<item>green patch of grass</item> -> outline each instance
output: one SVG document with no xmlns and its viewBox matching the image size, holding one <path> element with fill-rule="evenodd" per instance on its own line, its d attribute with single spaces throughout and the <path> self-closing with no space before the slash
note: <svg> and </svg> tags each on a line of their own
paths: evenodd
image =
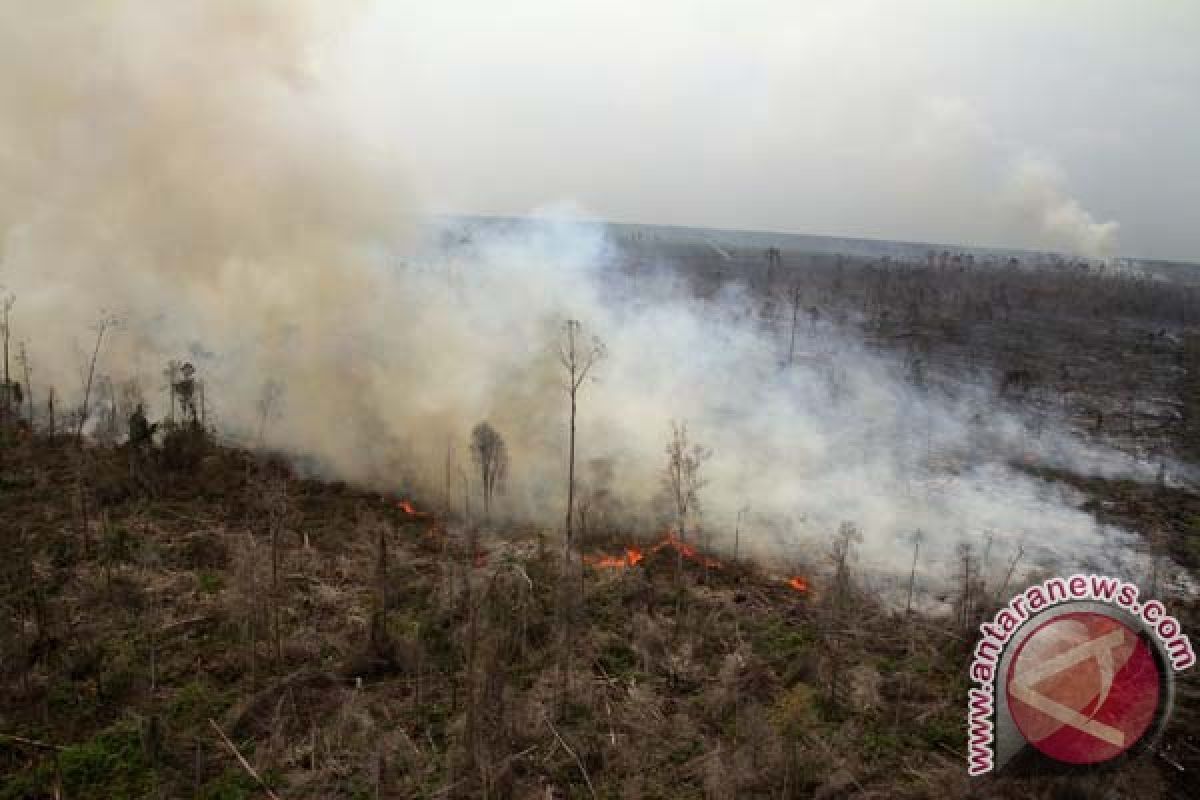
<svg viewBox="0 0 1200 800">
<path fill-rule="evenodd" d="M 812 686 L 799 682 L 795 687 L 780 695 L 771 711 L 771 718 L 777 728 L 784 736 L 795 737 L 811 730 L 820 723 L 822 706 L 820 692 Z"/>
<path fill-rule="evenodd" d="M 111 566 L 132 563 L 136 558 L 141 548 L 143 543 L 140 537 L 134 534 L 125 527 L 120 525 L 106 527 L 100 542 L 99 554 L 101 563 Z"/>
<path fill-rule="evenodd" d="M 567 700 L 564 705 L 562 711 L 562 722 L 566 725 L 574 725 L 587 722 L 592 719 L 592 710 L 588 705 L 571 700 Z"/>
<path fill-rule="evenodd" d="M 232 768 L 228 768 L 217 778 L 206 783 L 201 789 L 198 796 L 200 800 L 250 800 L 259 789 L 258 784 L 243 771 Z"/>
<path fill-rule="evenodd" d="M 203 724 L 208 717 L 219 716 L 226 704 L 215 690 L 204 681 L 194 680 L 180 688 L 168 704 L 168 713 L 173 723 L 180 728 L 188 728 Z"/>
<path fill-rule="evenodd" d="M 861 753 L 865 761 L 869 763 L 875 763 L 892 759 L 900 754 L 908 748 L 910 744 L 907 736 L 899 732 L 878 727 L 874 725 L 869 725 L 862 735 L 860 742 Z"/>
<path fill-rule="evenodd" d="M 668 755 L 668 761 L 673 764 L 678 765 L 685 764 L 703 753 L 704 749 L 704 742 L 698 739 L 686 739 L 677 742 Z"/>
<path fill-rule="evenodd" d="M 427 668 L 434 669 L 445 672 L 454 672 L 462 660 L 462 651 L 454 637 L 451 621 L 443 619 L 436 624 L 423 626 L 420 630 L 420 642 L 425 650 L 427 661 Z"/>
<path fill-rule="evenodd" d="M 197 574 L 197 584 L 199 591 L 205 594 L 216 594 L 223 586 L 223 581 L 222 576 L 214 572 L 208 571 L 202 571 Z"/>
<path fill-rule="evenodd" d="M 619 640 L 610 640 L 599 654 L 597 660 L 609 676 L 619 680 L 627 678 L 637 670 L 639 661 L 637 654 L 627 643 Z"/>
<path fill-rule="evenodd" d="M 965 749 L 965 731 L 960 719 L 956 717 L 938 717 L 929 721 L 916 730 L 915 734 L 930 748 L 942 746 L 957 750 Z"/>
<path fill-rule="evenodd" d="M 142 749 L 138 729 L 125 725 L 112 728 L 81 745 L 65 749 L 60 755 L 59 761 L 64 788 L 69 796 L 78 800 L 132 798 L 146 794 L 152 786 L 152 775 Z"/>
<path fill-rule="evenodd" d="M 752 632 L 752 646 L 758 655 L 778 669 L 784 667 L 812 645 L 812 637 L 808 630 L 780 619 L 772 619 L 765 627 Z"/>
<path fill-rule="evenodd" d="M 129 724 L 121 724 L 112 727 L 83 743 L 67 747 L 57 754 L 57 769 L 64 796 L 77 800 L 129 800 L 149 796 L 154 786 L 153 772 L 145 756 L 137 727 Z M 0 800 L 15 800 L 51 796 L 55 781 L 55 765 L 47 759 L 32 771 L 12 776 L 0 783 Z"/>
</svg>

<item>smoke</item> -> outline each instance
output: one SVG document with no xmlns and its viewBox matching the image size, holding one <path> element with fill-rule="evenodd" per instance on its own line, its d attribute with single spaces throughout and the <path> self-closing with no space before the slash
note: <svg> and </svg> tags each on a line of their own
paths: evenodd
<svg viewBox="0 0 1200 800">
<path fill-rule="evenodd" d="M 1106 258 L 1116 255 L 1119 225 L 1116 221 L 1099 222 L 1073 198 L 1066 194 L 1064 187 L 1065 179 L 1061 170 L 1048 160 L 1027 155 L 1019 159 L 1014 166 L 1006 188 L 1008 202 L 1013 211 L 1037 231 L 1042 242 L 1049 248 L 1096 258 Z"/>
<path fill-rule="evenodd" d="M 223 395 L 228 424 L 244 423 L 261 380 L 282 379 L 296 399 L 280 430 L 299 450 L 324 453 L 335 466 L 356 474 L 355 435 L 345 419 L 377 420 L 367 367 L 346 352 L 376 346 L 378 267 L 370 249 L 402 238 L 413 214 L 395 158 L 369 144 L 337 110 L 335 95 L 322 77 L 320 36 L 342 21 L 319 13 L 323 4 L 277 0 L 159 3 L 148 0 L 122 0 L 63 9 L 24 4 L 0 5 L 0 182 L 0 231 L 4 237 L 0 279 L 17 297 L 13 329 L 24 332 L 35 368 L 35 388 L 53 386 L 69 396 L 77 388 L 87 326 L 102 308 L 121 316 L 124 331 L 105 353 L 104 368 L 117 378 L 134 378 L 156 395 L 165 358 L 191 358 Z"/>
<path fill-rule="evenodd" d="M 994 411 L 987 391 L 966 386 L 954 399 L 917 393 L 903 378 L 902 369 L 823 324 L 806 327 L 797 364 L 781 370 L 781 343 L 750 316 L 751 302 L 733 290 L 702 304 L 657 272 L 631 283 L 615 278 L 617 253 L 603 228 L 549 216 L 506 231 L 481 231 L 450 223 L 413 237 L 417 217 L 399 165 L 405 161 L 344 114 L 321 45 L 340 19 L 321 15 L 315 3 L 123 0 L 62 11 L 0 6 L 0 232 L 4 236 L 0 278 L 17 296 L 12 327 L 29 344 L 36 393 L 52 386 L 76 403 L 88 323 L 104 308 L 123 320 L 102 354 L 100 369 L 118 381 L 135 380 L 162 411 L 161 370 L 169 357 L 195 362 L 220 429 L 249 442 L 259 427 L 257 399 L 268 381 L 285 387 L 283 412 L 266 427 L 266 442 L 346 479 L 437 496 L 470 476 L 465 441 L 472 424 L 486 418 L 507 438 L 513 464 L 505 514 L 549 526 L 562 519 L 567 404 L 555 345 L 568 317 L 605 340 L 609 354 L 581 393 L 579 441 L 582 481 L 592 480 L 587 465 L 603 459 L 631 526 L 661 525 L 660 472 L 669 420 L 687 420 L 694 437 L 714 450 L 703 495 L 703 526 L 723 546 L 737 509 L 750 505 L 744 542 L 766 557 L 808 554 L 843 520 L 855 521 L 866 534 L 865 559 L 888 568 L 906 562 L 911 533 L 921 528 L 934 565 L 951 558 L 954 543 L 993 531 L 1009 550 L 1025 543 L 1031 562 L 1088 553 L 1112 562 L 1128 535 L 1097 526 L 1070 495 L 1008 469 L 1014 455 L 1125 470 L 1110 453 L 1087 451 L 1063 433 L 1034 438 L 1018 420 Z M 1055 231 L 1069 227 L 1073 207 L 1052 190 L 1042 192 Z"/>
<path fill-rule="evenodd" d="M 1048 155 L 1034 155 L 1025 144 L 1005 139 L 979 109 L 959 96 L 932 96 L 917 105 L 904 135 L 898 138 L 899 163 L 888 168 L 903 188 L 938 203 L 937 216 L 954 229 L 968 234 L 967 243 L 1006 242 L 1031 249 L 1061 252 L 1093 258 L 1109 258 L 1117 254 L 1119 225 L 1116 221 L 1100 222 L 1069 193 L 1066 171 Z M 922 205 L 913 210 L 906 227 L 917 228 L 928 207 Z M 899 205 L 898 199 L 889 197 L 888 202 Z"/>
<path fill-rule="evenodd" d="M 742 523 L 742 549 L 769 559 L 812 558 L 842 521 L 852 521 L 864 531 L 863 561 L 885 572 L 909 563 L 912 533 L 922 530 L 924 561 L 945 575 L 960 541 L 974 542 L 980 555 L 991 532 L 993 568 L 1024 546 L 1024 566 L 1090 562 L 1125 571 L 1132 535 L 1094 522 L 1075 492 L 1036 480 L 1009 467 L 1014 460 L 1053 465 L 1091 474 L 1150 476 L 1129 458 L 1102 448 L 1092 448 L 1048 424 L 1042 432 L 997 408 L 989 388 L 963 383 L 952 396 L 912 387 L 903 364 L 868 351 L 860 341 L 824 321 L 802 324 L 794 363 L 787 368 L 788 329 L 763 330 L 755 301 L 734 287 L 705 302 L 682 289 L 670 268 L 629 277 L 618 273 L 618 253 L 603 226 L 564 220 L 554 212 L 501 230 L 447 222 L 413 258 L 402 282 L 422 288 L 423 315 L 417 326 L 445 340 L 447 327 L 468 338 L 437 369 L 443 411 L 455 410 L 460 441 L 468 420 L 487 417 L 509 438 L 514 460 L 507 505 L 520 515 L 558 525 L 564 498 L 566 399 L 554 350 L 558 323 L 570 316 L 604 339 L 609 353 L 580 393 L 579 446 L 581 465 L 602 458 L 612 472 L 611 490 L 626 505 L 632 532 L 671 522 L 659 498 L 670 421 L 687 420 L 692 437 L 713 450 L 701 499 L 703 525 L 719 548 L 729 549 L 737 510 L 750 507 Z M 441 242 L 470 242 L 447 249 Z"/>
</svg>

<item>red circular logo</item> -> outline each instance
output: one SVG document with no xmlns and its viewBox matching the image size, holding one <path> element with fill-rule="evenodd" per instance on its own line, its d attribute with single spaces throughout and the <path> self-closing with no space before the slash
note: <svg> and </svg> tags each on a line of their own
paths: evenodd
<svg viewBox="0 0 1200 800">
<path fill-rule="evenodd" d="M 1121 621 L 1101 613 L 1073 612 L 1054 617 L 1037 628 L 1021 643 L 1010 664 L 1007 677 L 1007 698 L 1012 719 L 1025 739 L 1049 758 L 1072 764 L 1095 764 L 1113 759 L 1137 744 L 1155 719 L 1160 699 L 1160 676 L 1158 664 L 1147 643 Z"/>
</svg>

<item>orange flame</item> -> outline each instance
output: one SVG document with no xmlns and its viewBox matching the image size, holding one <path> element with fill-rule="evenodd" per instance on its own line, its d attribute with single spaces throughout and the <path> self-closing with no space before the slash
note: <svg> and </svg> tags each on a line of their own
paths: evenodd
<svg viewBox="0 0 1200 800">
<path fill-rule="evenodd" d="M 672 532 L 668 531 L 663 538 L 646 552 L 636 547 L 627 547 L 624 555 L 618 556 L 603 554 L 583 556 L 583 562 L 599 569 L 621 569 L 636 566 L 644 560 L 647 554 L 657 553 L 665 548 L 673 549 L 689 560 L 711 569 L 721 569 L 724 565 L 716 559 L 700 553 L 695 547 L 684 542 Z"/>
<path fill-rule="evenodd" d="M 787 581 L 788 585 L 797 592 L 806 593 L 808 590 L 808 585 L 806 580 L 802 577 L 798 576 L 794 576 Z"/>
<path fill-rule="evenodd" d="M 583 555 L 583 562 L 599 569 L 616 569 L 634 567 L 644 559 L 643 551 L 635 547 L 627 547 L 624 556 L 600 555 Z"/>
<path fill-rule="evenodd" d="M 652 548 L 651 552 L 657 552 L 662 549 L 668 547 L 677 551 L 684 557 L 707 568 L 721 569 L 723 565 L 717 560 L 702 554 L 693 546 L 684 542 L 672 532 L 668 531 L 663 539 Z"/>
<path fill-rule="evenodd" d="M 410 516 L 415 517 L 428 517 L 432 515 L 428 512 L 419 511 L 407 500 L 393 500 L 383 497 L 384 502 L 389 502 L 395 507 Z"/>
</svg>

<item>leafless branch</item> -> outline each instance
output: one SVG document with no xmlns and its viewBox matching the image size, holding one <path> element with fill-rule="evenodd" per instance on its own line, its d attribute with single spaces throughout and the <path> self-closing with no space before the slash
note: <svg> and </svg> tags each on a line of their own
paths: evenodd
<svg viewBox="0 0 1200 800">
<path fill-rule="evenodd" d="M 548 717 L 543 712 L 543 718 L 557 740 L 572 757 L 575 761 L 587 785 L 593 800 L 597 800 L 597 796 L 589 775 L 581 760 L 577 754 L 564 740 Z"/>
<path fill-rule="evenodd" d="M 227 747 L 235 756 L 244 770 L 257 782 L 272 800 L 281 800 L 265 782 L 254 768 L 249 763 L 230 739 L 226 735 L 215 721 L 210 718 L 207 720 L 211 726 L 217 733 Z"/>
</svg>

